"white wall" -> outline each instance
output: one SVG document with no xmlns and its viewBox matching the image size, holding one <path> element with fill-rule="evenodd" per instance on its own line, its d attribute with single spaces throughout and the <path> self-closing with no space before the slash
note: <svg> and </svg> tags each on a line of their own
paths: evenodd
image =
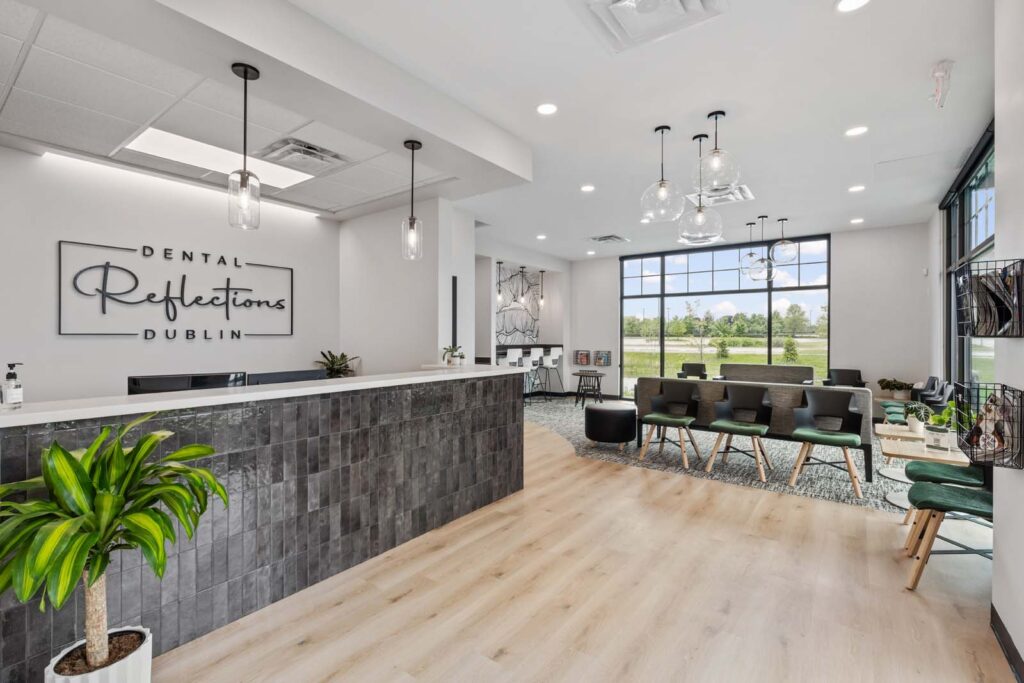
<svg viewBox="0 0 1024 683">
<path fill-rule="evenodd" d="M 127 375 L 225 371 L 265 371 L 309 369 L 321 349 L 337 349 L 338 339 L 338 224 L 300 211 L 263 202 L 261 229 L 250 233 L 228 227 L 225 193 L 100 164 L 49 154 L 40 157 L 0 146 L 0 318 L 0 362 L 24 361 L 22 372 L 28 402 L 125 394 Z M 295 336 L 224 341 L 144 340 L 137 337 L 91 337 L 57 336 L 57 244 L 58 240 L 216 252 L 295 268 Z M 189 326 L 184 314 L 177 323 L 164 323 L 169 329 Z"/>
<path fill-rule="evenodd" d="M 458 315 L 457 328 L 457 340 L 470 363 L 475 354 L 475 223 L 472 214 L 455 207 L 447 200 L 438 200 L 440 234 L 438 265 L 438 331 L 437 350 L 450 345 L 452 336 L 452 302 L 451 289 L 453 276 L 458 277 L 457 300 Z"/>
<path fill-rule="evenodd" d="M 945 286 L 945 213 L 937 209 L 927 227 L 929 272 L 927 277 L 930 297 L 929 306 L 933 332 L 930 336 L 929 358 L 931 367 L 928 374 L 942 378 L 946 376 L 945 357 L 948 338 L 944 330 L 945 310 L 944 292 Z"/>
<path fill-rule="evenodd" d="M 1024 4 L 1017 0 L 995 0 L 995 94 L 996 146 L 995 150 L 996 208 L 996 258 L 1008 259 L 1024 257 L 1024 167 L 1024 63 L 1024 45 L 1018 33 L 1024 24 Z M 1020 526 L 1024 518 L 1024 472 L 996 468 L 994 475 L 995 518 L 994 522 L 993 603 L 1019 650 L 1024 649 L 1024 552 L 1024 536 Z M 998 381 L 1024 389 L 1024 340 L 1010 339 L 996 341 L 996 370 Z"/>
<path fill-rule="evenodd" d="M 619 394 L 620 344 L 619 334 L 620 324 L 620 267 L 618 258 L 603 258 L 572 262 L 571 274 L 571 347 L 566 346 L 567 362 L 567 375 L 578 369 L 596 369 L 592 366 L 582 368 L 572 365 L 573 350 L 612 350 L 612 367 L 599 369 L 606 374 L 602 387 L 604 394 Z M 577 382 L 571 376 L 566 378 L 569 390 L 574 390 Z"/>
<path fill-rule="evenodd" d="M 490 357 L 492 364 L 495 360 L 495 315 L 496 305 L 495 264 L 493 259 L 489 257 L 478 256 L 475 260 L 475 302 L 474 306 L 475 314 L 475 330 L 474 335 L 476 356 Z"/>
<path fill-rule="evenodd" d="M 936 365 L 932 362 L 933 339 L 942 322 L 933 319 L 933 290 L 938 280 L 931 276 L 935 269 L 929 248 L 929 225 L 915 225 L 839 232 L 833 234 L 831 242 L 830 363 L 832 367 L 860 369 L 871 387 L 881 377 L 915 381 L 925 379 Z"/>
</svg>

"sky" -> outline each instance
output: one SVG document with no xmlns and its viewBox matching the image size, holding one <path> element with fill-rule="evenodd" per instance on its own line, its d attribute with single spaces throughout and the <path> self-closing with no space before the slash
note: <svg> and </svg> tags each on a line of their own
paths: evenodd
<svg viewBox="0 0 1024 683">
<path fill-rule="evenodd" d="M 747 294 L 737 294 L 721 295 L 706 294 L 666 299 L 666 318 L 686 316 L 686 302 L 700 300 L 700 312 L 710 310 L 716 319 L 742 312 L 746 314 L 766 314 L 767 296 L 763 291 Z M 784 314 L 791 304 L 799 305 L 804 309 L 812 324 L 818 320 L 822 307 L 828 304 L 828 290 L 819 291 L 779 292 L 774 293 L 772 306 L 774 310 Z M 647 319 L 657 317 L 658 303 L 656 298 L 624 300 L 624 315 L 640 317 Z"/>
</svg>

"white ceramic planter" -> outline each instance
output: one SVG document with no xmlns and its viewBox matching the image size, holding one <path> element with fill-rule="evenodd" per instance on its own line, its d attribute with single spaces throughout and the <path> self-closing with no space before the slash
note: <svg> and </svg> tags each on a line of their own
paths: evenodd
<svg viewBox="0 0 1024 683">
<path fill-rule="evenodd" d="M 918 435 L 924 435 L 925 427 L 925 423 L 913 416 L 907 416 L 907 425 L 911 432 Z"/>
<path fill-rule="evenodd" d="M 64 656 L 75 648 L 83 644 L 84 640 L 71 645 L 56 656 L 45 670 L 45 683 L 151 683 L 152 653 L 152 636 L 148 628 L 132 626 L 109 630 L 111 634 L 129 631 L 144 633 L 144 643 L 127 657 L 111 665 L 84 675 L 65 676 L 54 673 L 53 668 Z"/>
<path fill-rule="evenodd" d="M 898 400 L 909 401 L 911 398 L 911 392 L 908 390 L 904 391 L 893 391 L 893 399 Z"/>
</svg>

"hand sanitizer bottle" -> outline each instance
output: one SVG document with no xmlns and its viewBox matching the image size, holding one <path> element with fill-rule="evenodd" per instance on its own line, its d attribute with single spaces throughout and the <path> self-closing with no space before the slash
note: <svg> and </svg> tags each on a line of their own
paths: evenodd
<svg viewBox="0 0 1024 683">
<path fill-rule="evenodd" d="M 21 363 L 8 363 L 7 365 L 9 370 L 2 386 L 2 402 L 5 408 L 15 408 L 20 406 L 23 402 L 23 386 L 15 371 L 15 367 L 23 364 Z"/>
</svg>

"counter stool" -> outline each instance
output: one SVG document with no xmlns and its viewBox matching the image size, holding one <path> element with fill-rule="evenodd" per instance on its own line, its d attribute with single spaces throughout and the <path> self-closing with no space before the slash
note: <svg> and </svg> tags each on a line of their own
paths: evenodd
<svg viewBox="0 0 1024 683">
<path fill-rule="evenodd" d="M 560 372 L 560 359 L 563 353 L 563 347 L 552 347 L 548 355 L 543 356 L 539 370 L 544 370 L 544 377 L 542 383 L 546 392 L 550 391 L 551 381 L 551 372 L 554 372 L 559 383 L 561 393 L 564 394 L 564 386 Z"/>
<path fill-rule="evenodd" d="M 716 418 L 709 426 L 709 430 L 718 434 L 713 450 L 707 461 L 705 471 L 710 473 L 718 454 L 723 439 L 729 438 L 726 447 L 726 456 L 731 449 L 755 459 L 758 475 L 761 482 L 766 482 L 765 465 L 771 470 L 771 464 L 767 459 L 761 438 L 765 436 L 769 429 L 772 411 L 767 388 L 758 386 L 728 385 L 725 389 L 725 399 L 715 403 Z M 731 443 L 734 436 L 747 436 L 751 438 L 752 448 L 751 452 L 733 447 Z M 739 419 L 741 412 L 752 418 L 748 420 Z"/>
<path fill-rule="evenodd" d="M 986 490 L 960 487 L 928 482 L 919 482 L 912 485 L 908 494 L 910 502 L 917 510 L 916 519 L 908 535 L 907 546 L 908 555 L 914 558 L 906 586 L 910 590 L 915 590 L 931 554 L 976 554 L 991 559 L 991 549 L 974 549 L 938 535 L 940 526 L 948 513 L 956 513 L 977 517 L 991 521 L 993 513 L 993 502 L 992 493 Z M 960 548 L 953 550 L 931 550 L 937 537 Z"/>
<path fill-rule="evenodd" d="M 922 461 L 909 461 L 905 467 L 904 474 L 912 483 L 923 482 L 954 485 L 975 488 L 981 488 L 985 486 L 985 470 L 977 465 L 970 465 L 966 467 L 951 464 Z M 909 507 L 902 523 L 905 524 L 909 523 L 915 512 L 914 507 Z"/>
<path fill-rule="evenodd" d="M 542 347 L 531 347 L 529 356 L 524 357 L 523 365 L 528 369 L 525 378 L 527 389 L 527 399 L 532 405 L 533 395 L 539 387 L 545 390 L 544 399 L 548 400 L 546 393 L 546 387 L 543 387 L 539 376 L 539 368 L 544 356 L 544 351 Z"/>
<path fill-rule="evenodd" d="M 666 439 L 680 447 L 683 468 L 689 469 L 689 462 L 686 445 L 683 435 L 684 429 L 698 459 L 701 459 L 701 454 L 690 427 L 696 419 L 699 405 L 699 388 L 694 384 L 686 382 L 675 382 L 670 385 L 663 385 L 663 393 L 651 398 L 652 411 L 644 416 L 640 422 L 649 427 L 645 441 L 639 455 L 639 460 L 644 460 L 657 429 L 661 431 L 659 454 L 663 452 Z M 675 427 L 678 435 L 678 443 L 667 439 L 667 430 Z"/>
<path fill-rule="evenodd" d="M 791 435 L 792 440 L 802 442 L 788 485 L 795 487 L 799 476 L 806 465 L 824 465 L 847 470 L 855 496 L 859 499 L 863 497 L 859 481 L 859 476 L 850 453 L 850 448 L 859 448 L 861 444 L 860 434 L 862 419 L 861 413 L 851 410 L 850 405 L 854 398 L 851 392 L 816 390 L 804 390 L 801 406 L 793 409 L 795 428 Z M 822 445 L 840 448 L 843 454 L 843 461 L 826 461 L 812 456 L 815 445 Z M 834 428 L 828 429 L 820 428 L 829 422 Z"/>
</svg>

